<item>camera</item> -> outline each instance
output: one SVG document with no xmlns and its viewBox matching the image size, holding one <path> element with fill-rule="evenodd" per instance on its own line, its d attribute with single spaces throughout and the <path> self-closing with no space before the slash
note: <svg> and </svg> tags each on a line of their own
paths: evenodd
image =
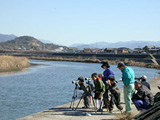
<svg viewBox="0 0 160 120">
<path fill-rule="evenodd" d="M 78 84 L 79 82 L 79 80 L 75 80 L 77 81 L 72 81 L 72 84 Z"/>
<path fill-rule="evenodd" d="M 90 76 L 89 78 L 85 78 L 85 80 L 91 81 L 92 78 Z"/>
<path fill-rule="evenodd" d="M 140 81 L 142 78 L 142 77 L 137 78 L 136 76 L 135 79 Z"/>
</svg>

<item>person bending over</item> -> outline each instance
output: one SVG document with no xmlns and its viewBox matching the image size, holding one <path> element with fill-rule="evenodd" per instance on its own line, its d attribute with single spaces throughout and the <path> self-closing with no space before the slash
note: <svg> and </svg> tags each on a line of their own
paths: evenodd
<svg viewBox="0 0 160 120">
<path fill-rule="evenodd" d="M 79 86 L 79 90 L 83 90 L 84 91 L 83 95 L 84 103 L 84 107 L 81 108 L 87 108 L 85 109 L 89 108 L 90 104 L 89 106 L 89 88 L 88 83 L 87 85 L 84 81 L 84 78 L 82 77 L 80 77 L 78 78 L 79 82 L 78 81 L 80 88 Z"/>
<path fill-rule="evenodd" d="M 97 73 L 93 73 L 91 76 L 93 81 L 94 81 L 95 88 L 94 86 L 95 92 L 95 96 L 94 96 L 96 107 L 98 110 L 98 111 L 102 111 L 102 103 L 103 95 L 105 91 L 105 86 L 103 82 L 100 77 L 98 77 Z M 98 106 L 98 102 L 99 100 L 99 104 Z"/>
<path fill-rule="evenodd" d="M 122 112 L 123 108 L 120 103 L 120 90 L 119 90 L 117 82 L 115 80 L 114 76 L 112 76 L 108 78 L 109 91 L 111 92 L 111 96 L 110 94 L 111 98 L 109 105 L 109 111 L 111 114 L 114 106 L 114 103 L 118 109 Z"/>
</svg>

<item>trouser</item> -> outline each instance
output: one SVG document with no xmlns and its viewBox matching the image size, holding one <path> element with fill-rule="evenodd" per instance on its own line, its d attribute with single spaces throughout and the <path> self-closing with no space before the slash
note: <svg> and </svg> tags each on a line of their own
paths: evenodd
<svg viewBox="0 0 160 120">
<path fill-rule="evenodd" d="M 120 110 L 124 109 L 123 108 L 120 103 L 120 93 L 113 93 L 115 94 L 111 94 L 111 99 L 109 103 L 109 111 L 112 111 L 114 106 L 114 103 L 119 110 Z"/>
<path fill-rule="evenodd" d="M 108 91 L 107 89 L 103 95 L 104 108 L 105 107 L 106 109 L 109 104 L 109 100 Z M 107 104 L 107 102 L 108 102 L 108 103 Z"/>
<path fill-rule="evenodd" d="M 126 112 L 131 112 L 132 107 L 131 104 L 131 99 L 132 95 L 134 92 L 134 84 L 131 84 L 126 87 L 124 85 L 124 98 L 125 102 Z"/>
<path fill-rule="evenodd" d="M 140 111 L 144 109 L 149 109 L 150 107 L 147 103 L 142 101 L 143 100 L 137 100 L 133 99 L 133 102 L 136 107 L 138 111 Z"/>
<path fill-rule="evenodd" d="M 84 99 L 84 103 L 85 107 L 89 107 L 89 96 L 84 96 L 83 99 Z"/>
</svg>

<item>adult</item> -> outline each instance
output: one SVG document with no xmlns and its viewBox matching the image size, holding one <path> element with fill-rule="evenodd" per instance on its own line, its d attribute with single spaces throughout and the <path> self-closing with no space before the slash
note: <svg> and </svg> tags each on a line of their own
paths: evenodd
<svg viewBox="0 0 160 120">
<path fill-rule="evenodd" d="M 154 101 L 154 97 L 152 93 L 151 94 L 151 90 L 150 90 L 144 85 L 139 81 L 135 81 L 135 86 L 136 92 L 133 94 L 132 99 L 132 100 L 138 111 L 141 111 L 149 109 L 152 105 L 153 107 Z"/>
<path fill-rule="evenodd" d="M 103 94 L 104 108 L 107 108 L 109 101 L 108 90 L 108 86 L 107 82 L 109 77 L 113 76 L 114 78 L 114 73 L 110 68 L 110 66 L 108 62 L 103 62 L 101 66 L 104 70 L 102 77 L 102 80 L 105 85 L 105 93 Z"/>
<path fill-rule="evenodd" d="M 131 68 L 127 66 L 122 62 L 119 62 L 117 67 L 118 67 L 120 71 L 121 69 L 122 75 L 122 79 L 124 86 L 124 95 L 125 105 L 126 111 L 124 111 L 128 114 L 131 113 L 132 106 L 131 105 L 131 99 L 132 95 L 134 92 L 134 86 L 135 78 L 135 74 L 132 68 Z"/>
<path fill-rule="evenodd" d="M 150 85 L 147 81 L 146 83 L 147 77 L 146 75 L 141 75 L 143 76 L 139 79 L 141 79 L 141 83 L 147 87 L 147 88 L 151 90 Z"/>
</svg>

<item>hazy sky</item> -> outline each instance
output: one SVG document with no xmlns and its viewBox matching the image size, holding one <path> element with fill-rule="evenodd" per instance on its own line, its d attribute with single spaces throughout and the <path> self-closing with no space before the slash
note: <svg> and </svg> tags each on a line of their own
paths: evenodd
<svg viewBox="0 0 160 120">
<path fill-rule="evenodd" d="M 133 40 L 139 40 L 160 41 L 160 0 L 0 0 L 0 33 L 5 34 L 14 34 L 18 36 L 28 35 L 36 38 L 41 39 L 49 40 L 55 43 L 63 45 L 68 45 L 78 43 L 82 43 L 86 44 L 91 43 L 103 41 L 108 42 L 128 41 Z"/>
</svg>

